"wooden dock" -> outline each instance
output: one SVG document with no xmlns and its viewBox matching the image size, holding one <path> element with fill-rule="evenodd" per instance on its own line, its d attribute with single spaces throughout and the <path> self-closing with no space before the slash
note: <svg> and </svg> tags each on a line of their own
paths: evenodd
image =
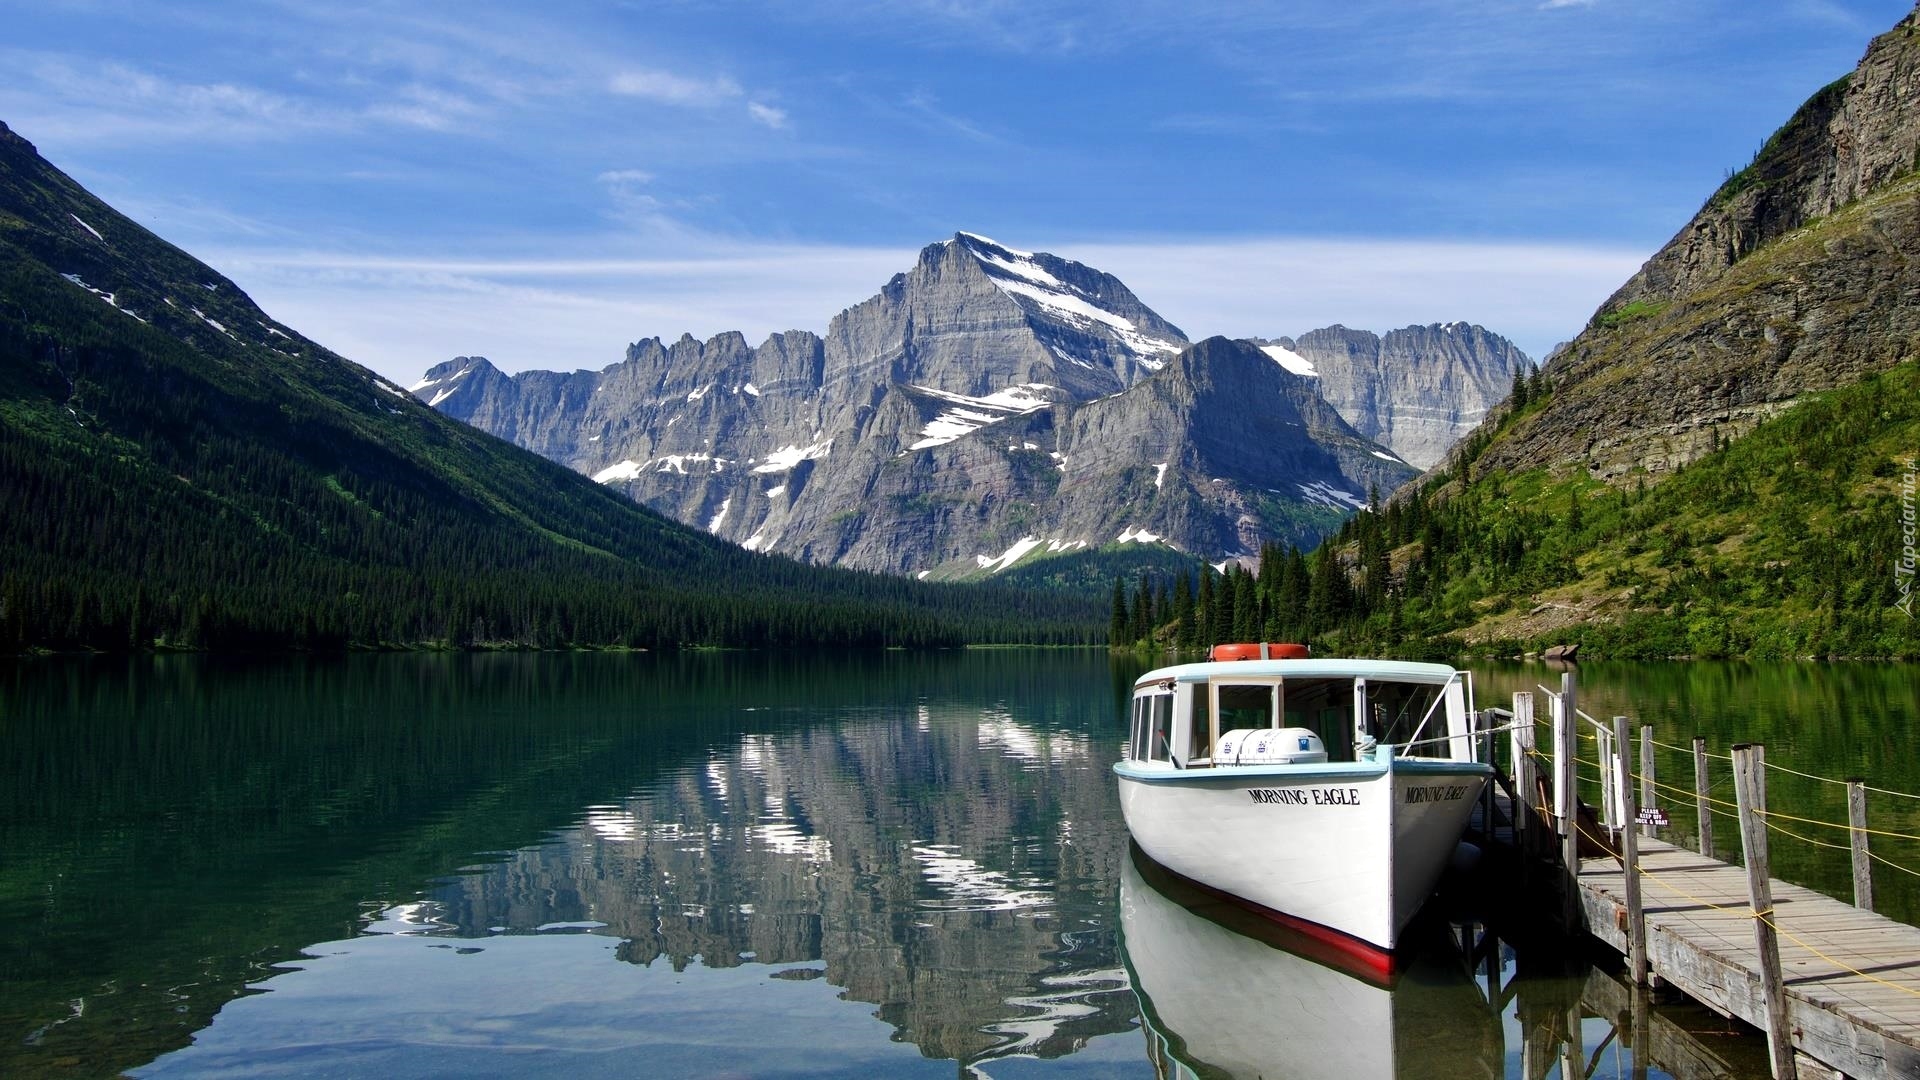
<svg viewBox="0 0 1920 1080">
<path fill-rule="evenodd" d="M 1627 717 L 1603 723 L 1578 711 L 1573 676 L 1566 673 L 1559 693 L 1546 692 L 1554 748 L 1536 750 L 1533 694 L 1515 694 L 1513 711 L 1487 710 L 1482 756 L 1493 761 L 1492 732 L 1509 731 L 1512 781 L 1501 778 L 1508 798 L 1489 793 L 1475 817 L 1483 841 L 1517 853 L 1521 879 L 1542 885 L 1541 872 L 1558 884 L 1535 899 L 1557 910 L 1561 927 L 1586 933 L 1625 956 L 1627 981 L 1673 987 L 1719 1014 L 1748 1023 L 1766 1033 L 1773 1077 L 1920 1080 L 1920 928 L 1873 913 L 1862 780 L 1837 781 L 1849 788 L 1849 822 L 1833 824 L 1852 838 L 1855 905 L 1770 877 L 1764 746 L 1736 744 L 1729 755 L 1708 755 L 1701 739 L 1693 740 L 1695 795 L 1701 829 L 1711 828 L 1708 757 L 1731 762 L 1743 865 L 1735 865 L 1654 839 L 1643 826 L 1665 824 L 1663 813 L 1636 814 L 1636 802 L 1651 806 L 1655 792 L 1652 728 L 1641 728 L 1637 769 Z M 1581 751 L 1595 754 L 1602 805 L 1594 812 L 1575 798 Z"/>
<path fill-rule="evenodd" d="M 1775 880 L 1771 887 L 1795 1050 L 1802 1054 L 1801 1076 L 1818 1076 L 1814 1062 L 1854 1079 L 1920 1077 L 1920 930 L 1806 889 Z M 1655 976 L 1718 1012 L 1766 1029 L 1767 1021 L 1745 870 L 1656 840 L 1642 838 L 1639 853 L 1649 969 Z M 1582 860 L 1578 876 L 1579 895 L 1590 935 L 1625 954 L 1629 946 L 1625 874 L 1617 859 L 1605 857 Z"/>
</svg>

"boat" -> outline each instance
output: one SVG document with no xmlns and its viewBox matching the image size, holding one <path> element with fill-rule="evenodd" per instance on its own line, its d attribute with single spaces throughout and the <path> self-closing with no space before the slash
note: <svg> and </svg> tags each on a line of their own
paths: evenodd
<svg viewBox="0 0 1920 1080">
<path fill-rule="evenodd" d="M 1328 954 L 1320 942 L 1189 887 L 1138 855 L 1137 850 L 1122 866 L 1120 901 L 1123 959 L 1140 1008 L 1151 1063 L 1161 1080 L 1194 1080 L 1199 1077 L 1284 1077 L 1290 1080 L 1402 1080 L 1438 1076 L 1493 1080 L 1506 1074 L 1501 1016 L 1476 987 L 1473 972 L 1445 925 L 1423 921 L 1407 939 L 1405 969 L 1384 980 Z"/>
<path fill-rule="evenodd" d="M 1312 657 L 1301 645 L 1216 645 L 1207 661 L 1150 670 L 1134 686 L 1126 757 L 1114 765 L 1126 827 L 1143 853 L 1165 869 L 1320 940 L 1382 974 L 1393 971 L 1393 950 L 1458 850 L 1466 823 L 1493 770 L 1475 758 L 1470 677 L 1445 664 Z"/>
</svg>

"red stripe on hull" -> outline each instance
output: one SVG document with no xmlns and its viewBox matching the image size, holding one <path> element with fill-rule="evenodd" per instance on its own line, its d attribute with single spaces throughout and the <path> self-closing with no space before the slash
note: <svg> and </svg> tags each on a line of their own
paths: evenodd
<svg viewBox="0 0 1920 1080">
<path fill-rule="evenodd" d="M 1389 988 L 1400 968 L 1395 953 L 1348 934 L 1302 918 L 1281 912 L 1187 877 L 1160 864 L 1135 845 L 1130 846 L 1146 881 L 1166 892 L 1163 883 L 1169 880 L 1264 919 L 1268 927 L 1235 926 L 1215 917 L 1228 928 L 1371 983 Z"/>
</svg>

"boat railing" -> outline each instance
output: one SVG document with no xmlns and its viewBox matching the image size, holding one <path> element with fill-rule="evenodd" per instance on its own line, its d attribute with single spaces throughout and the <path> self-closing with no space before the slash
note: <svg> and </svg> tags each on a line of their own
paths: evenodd
<svg viewBox="0 0 1920 1080">
<path fill-rule="evenodd" d="M 1469 739 L 1490 745 L 1492 736 L 1517 730 L 1523 726 L 1531 727 L 1531 721 L 1520 722 L 1514 721 L 1511 713 L 1498 709 L 1487 709 L 1478 714 L 1483 717 L 1505 717 L 1509 722 L 1495 726 L 1484 727 L 1476 726 L 1470 734 L 1436 736 L 1425 739 L 1418 739 L 1401 744 L 1395 744 L 1396 757 L 1402 751 L 1415 747 L 1454 743 L 1458 740 Z M 1484 760 L 1491 757 L 1491 752 L 1484 755 L 1476 755 L 1476 760 Z"/>
</svg>

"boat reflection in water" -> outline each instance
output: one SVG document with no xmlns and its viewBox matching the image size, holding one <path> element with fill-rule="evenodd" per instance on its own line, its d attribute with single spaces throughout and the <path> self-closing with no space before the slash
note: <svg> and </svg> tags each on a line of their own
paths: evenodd
<svg viewBox="0 0 1920 1080">
<path fill-rule="evenodd" d="M 1440 1076 L 1470 1078 L 1503 1076 L 1503 1039 L 1499 1014 L 1481 993 L 1465 960 L 1441 932 L 1403 945 L 1408 965 L 1387 983 L 1371 975 L 1319 941 L 1275 924 L 1177 879 L 1135 848 L 1122 867 L 1121 899 L 1124 952 L 1147 1030 L 1149 1055 L 1160 1077 L 1221 1077 L 1362 1080 Z"/>
</svg>

